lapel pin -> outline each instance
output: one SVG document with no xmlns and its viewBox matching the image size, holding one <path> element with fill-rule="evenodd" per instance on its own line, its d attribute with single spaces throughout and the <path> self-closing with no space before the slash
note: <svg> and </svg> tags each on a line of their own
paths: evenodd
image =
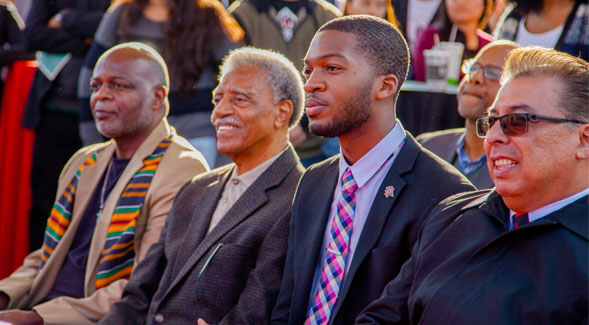
<svg viewBox="0 0 589 325">
<path fill-rule="evenodd" d="M 387 186 L 385 189 L 384 194 L 385 198 L 394 197 L 394 187 L 392 186 Z"/>
</svg>

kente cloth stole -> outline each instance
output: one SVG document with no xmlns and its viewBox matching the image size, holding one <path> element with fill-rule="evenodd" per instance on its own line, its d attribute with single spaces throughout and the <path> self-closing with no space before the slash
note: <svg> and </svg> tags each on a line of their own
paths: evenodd
<svg viewBox="0 0 589 325">
<path fill-rule="evenodd" d="M 140 213 L 149 187 L 153 177 L 166 150 L 171 145 L 171 136 L 161 141 L 152 154 L 143 160 L 143 165 L 133 176 L 125 188 L 115 207 L 107 232 L 105 244 L 100 256 L 96 284 L 96 289 L 100 289 L 121 278 L 129 278 L 134 265 L 134 259 L 135 255 L 134 246 L 135 230 L 137 219 Z M 96 153 L 93 153 L 80 167 L 69 184 L 54 205 L 47 223 L 42 251 L 40 271 L 43 268 L 55 248 L 59 243 L 71 221 L 73 206 L 77 187 L 80 176 L 86 166 L 96 164 Z"/>
</svg>

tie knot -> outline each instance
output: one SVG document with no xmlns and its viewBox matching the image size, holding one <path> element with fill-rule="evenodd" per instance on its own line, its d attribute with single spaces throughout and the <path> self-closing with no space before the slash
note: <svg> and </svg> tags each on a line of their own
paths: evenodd
<svg viewBox="0 0 589 325">
<path fill-rule="evenodd" d="M 513 217 L 513 221 L 514 229 L 524 225 L 525 224 L 529 223 L 528 213 L 516 213 Z"/>
<path fill-rule="evenodd" d="M 342 176 L 341 183 L 342 192 L 350 194 L 354 193 L 357 189 L 358 187 L 354 179 L 350 168 L 348 167 L 344 172 Z"/>
</svg>

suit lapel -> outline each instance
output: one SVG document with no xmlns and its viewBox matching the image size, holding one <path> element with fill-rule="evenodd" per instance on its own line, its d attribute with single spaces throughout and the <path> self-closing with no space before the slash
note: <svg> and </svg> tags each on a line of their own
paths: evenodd
<svg viewBox="0 0 589 325">
<path fill-rule="evenodd" d="M 54 265 L 61 265 L 69 251 L 74 238 L 76 234 L 87 205 L 99 180 L 100 180 L 108 163 L 110 156 L 114 150 L 114 146 L 110 145 L 97 155 L 97 160 L 95 165 L 86 166 L 79 179 L 73 206 L 72 217 L 70 225 L 45 266 L 35 281 L 31 290 L 33 294 L 30 299 L 31 302 L 37 302 L 44 298 L 52 288 L 61 266 L 56 268 Z M 70 183 L 74 173 L 67 179 L 63 179 L 64 182 Z M 76 171 L 81 166 L 70 166 Z M 59 194 L 64 193 L 62 188 Z"/>
<path fill-rule="evenodd" d="M 306 315 L 307 311 L 307 306 L 312 289 L 315 270 L 319 262 L 320 251 L 330 214 L 333 198 L 333 194 L 337 184 L 339 173 L 339 159 L 334 159 L 334 161 L 328 166 L 321 179 L 310 185 L 317 185 L 312 188 L 305 188 L 314 192 L 304 196 L 309 198 L 308 202 L 301 202 L 297 208 L 301 210 L 298 213 L 301 223 L 298 231 L 306 232 L 301 237 L 305 238 L 300 257 L 301 263 L 295 266 L 295 277 L 302 286 L 296 290 L 292 300 L 293 304 L 300 303 L 302 304 L 293 308 L 300 311 L 295 314 L 300 315 Z M 299 321 L 304 321 L 304 318 Z"/>
<path fill-rule="evenodd" d="M 334 319 L 341 306 L 352 283 L 356 272 L 366 257 L 374 247 L 380 238 L 384 226 L 388 218 L 394 218 L 392 210 L 395 203 L 405 187 L 406 183 L 401 176 L 411 171 L 419 152 L 416 141 L 409 135 L 407 135 L 407 140 L 379 187 L 361 234 L 342 288 L 332 314 L 332 319 Z M 384 193 L 388 186 L 393 186 L 394 190 L 393 197 L 386 197 Z"/>
<path fill-rule="evenodd" d="M 269 189 L 278 185 L 283 181 L 286 176 L 296 165 L 296 157 L 293 148 L 289 147 L 286 152 L 281 155 L 240 197 L 210 233 L 205 236 L 201 243 L 194 243 L 195 250 L 180 270 L 169 287 L 167 292 L 170 292 L 196 265 L 205 254 L 221 239 L 251 215 L 269 200 L 265 192 Z M 232 173 L 228 173 L 220 187 L 214 190 L 216 194 L 218 190 L 217 200 L 210 200 L 212 205 L 207 212 L 206 222 L 202 218 L 202 214 L 195 211 L 192 218 L 191 226 L 196 225 L 196 228 L 204 229 L 205 233 L 210 223 L 211 217 L 215 209 L 224 186 Z"/>
<path fill-rule="evenodd" d="M 165 119 L 154 128 L 154 129 L 139 147 L 131 159 L 105 201 L 105 205 L 101 215 L 96 224 L 90 246 L 85 275 L 85 292 L 93 292 L 95 289 L 95 280 L 98 270 L 98 263 L 106 240 L 106 236 L 114 210 L 126 186 L 134 175 L 143 165 L 143 159 L 152 154 L 156 146 L 164 138 L 172 133 Z M 107 166 L 114 153 L 115 147 L 113 144 L 111 151 L 104 150 L 100 159 L 104 159 L 104 169 Z M 101 174 L 98 179 L 103 175 Z"/>
<path fill-rule="evenodd" d="M 232 163 L 229 168 L 219 170 L 215 180 L 211 181 L 204 192 L 197 192 L 201 195 L 198 201 L 198 209 L 195 205 L 191 212 L 188 227 L 189 231 L 183 240 L 182 247 L 198 247 L 205 237 L 214 212 L 219 201 L 225 185 L 228 182 L 234 168 Z M 180 274 L 175 270 L 182 270 L 188 260 L 194 255 L 195 251 L 184 249 L 175 254 L 175 260 L 172 274 Z"/>
</svg>

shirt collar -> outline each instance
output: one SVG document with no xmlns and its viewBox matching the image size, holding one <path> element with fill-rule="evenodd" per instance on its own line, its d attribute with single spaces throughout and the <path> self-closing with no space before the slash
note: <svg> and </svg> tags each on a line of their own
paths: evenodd
<svg viewBox="0 0 589 325">
<path fill-rule="evenodd" d="M 340 154 L 339 169 L 339 178 L 340 180 L 346 168 L 350 167 L 355 181 L 359 188 L 366 184 L 380 169 L 395 150 L 402 144 L 406 137 L 405 131 L 400 121 L 398 119 L 395 125 L 391 131 L 378 143 L 355 163 L 350 166 L 342 154 Z"/>
<path fill-rule="evenodd" d="M 472 171 L 477 169 L 486 163 L 486 156 L 484 153 L 478 160 L 472 161 L 468 155 L 464 150 L 465 138 L 466 133 L 464 133 L 458 138 L 456 150 L 458 158 L 460 172 L 461 171 L 466 174 L 470 173 Z"/>
<path fill-rule="evenodd" d="M 589 187 L 587 189 L 568 197 L 558 201 L 552 203 L 538 209 L 534 211 L 528 213 L 529 223 L 539 219 L 568 205 L 576 201 L 585 196 L 589 195 Z M 516 213 L 515 211 L 510 210 L 510 223 Z"/>
<path fill-rule="evenodd" d="M 237 175 L 237 168 L 234 168 L 232 174 L 230 178 L 230 183 L 237 179 L 236 183 L 243 182 L 244 185 L 248 187 L 255 182 L 256 179 L 275 161 L 288 149 L 288 145 L 287 147 L 274 156 L 268 159 L 262 163 L 250 170 L 246 172 L 241 175 Z"/>
</svg>

